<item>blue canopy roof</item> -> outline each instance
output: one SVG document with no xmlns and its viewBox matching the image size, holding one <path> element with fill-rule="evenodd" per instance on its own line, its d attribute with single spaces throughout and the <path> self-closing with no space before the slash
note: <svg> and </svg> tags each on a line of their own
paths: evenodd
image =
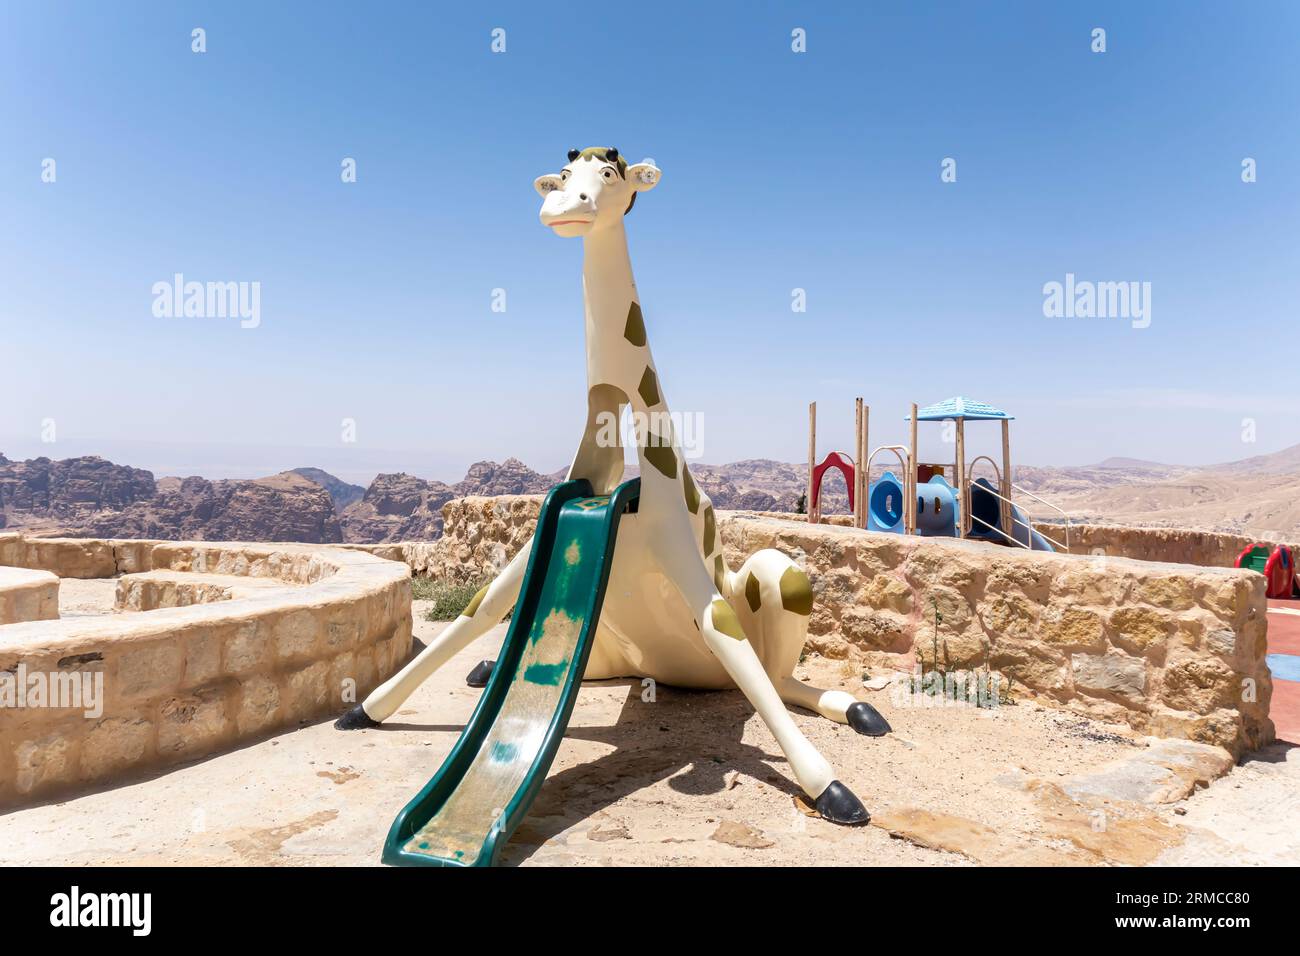
<svg viewBox="0 0 1300 956">
<path fill-rule="evenodd" d="M 917 421 L 970 420 L 1015 420 L 1008 413 L 991 405 L 960 396 L 956 396 L 918 410 Z M 911 420 L 909 415 L 904 420 Z"/>
</svg>

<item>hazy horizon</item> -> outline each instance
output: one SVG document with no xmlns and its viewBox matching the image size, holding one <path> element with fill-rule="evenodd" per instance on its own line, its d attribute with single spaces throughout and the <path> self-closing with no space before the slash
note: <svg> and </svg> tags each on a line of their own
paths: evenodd
<svg viewBox="0 0 1300 956">
<path fill-rule="evenodd" d="M 470 465 L 482 461 L 502 462 L 513 457 L 537 473 L 550 474 L 568 466 L 568 458 L 553 465 L 532 461 L 519 455 L 487 456 L 466 460 L 463 465 L 439 466 L 429 453 L 396 449 L 368 449 L 362 460 L 383 464 L 358 467 L 356 453 L 341 454 L 337 449 L 326 447 L 250 447 L 198 443 L 150 451 L 146 442 L 103 442 L 71 440 L 52 445 L 13 443 L 5 444 L 0 437 L 0 453 L 12 461 L 46 457 L 54 460 L 95 455 L 119 464 L 151 471 L 155 478 L 197 476 L 212 480 L 260 478 L 298 468 L 315 467 L 352 484 L 367 487 L 378 474 L 399 472 L 452 485 L 463 479 Z M 1112 455 L 1092 461 L 1040 462 L 1016 461 L 1025 466 L 1071 468 L 1094 466 L 1112 458 L 1179 467 L 1206 467 L 1282 451 L 1294 445 L 1251 451 L 1238 459 L 1191 462 L 1162 461 L 1130 455 Z M 951 460 L 952 448 L 933 440 L 921 440 L 920 459 L 939 462 Z M 757 453 L 723 461 L 698 461 L 690 463 L 717 466 L 749 460 L 772 460 L 795 465 L 805 464 L 805 455 L 792 460 Z M 981 428 L 979 423 L 970 423 L 967 428 L 978 437 L 987 429 L 988 450 L 977 440 L 970 441 L 977 453 L 992 454 L 997 438 L 995 427 Z M 845 446 L 819 445 L 819 459 L 832 450 L 850 451 Z M 50 453 L 53 446 L 60 449 L 57 454 Z M 108 447 L 113 453 L 94 449 Z M 28 452 L 10 450 L 28 448 Z M 233 456 L 242 463 L 231 462 Z"/>
</svg>

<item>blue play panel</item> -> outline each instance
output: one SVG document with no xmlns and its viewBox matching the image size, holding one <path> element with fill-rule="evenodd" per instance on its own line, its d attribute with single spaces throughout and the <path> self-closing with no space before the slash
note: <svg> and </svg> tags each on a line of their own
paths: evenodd
<svg viewBox="0 0 1300 956">
<path fill-rule="evenodd" d="M 1267 654 L 1266 661 L 1274 679 L 1300 682 L 1300 655 L 1284 654 Z"/>
</svg>

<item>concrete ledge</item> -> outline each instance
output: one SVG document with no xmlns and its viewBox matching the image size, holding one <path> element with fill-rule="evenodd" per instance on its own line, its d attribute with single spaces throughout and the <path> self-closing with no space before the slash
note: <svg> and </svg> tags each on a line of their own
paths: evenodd
<svg viewBox="0 0 1300 956">
<path fill-rule="evenodd" d="M 130 549 L 105 541 L 7 542 L 2 556 L 47 561 L 60 570 L 90 571 L 89 555 L 100 570 L 132 568 L 201 575 L 228 575 L 293 586 L 270 587 L 255 595 L 139 613 L 15 624 L 0 628 L 0 804 L 12 806 L 223 750 L 271 731 L 343 711 L 397 670 L 410 654 L 412 629 L 409 568 L 359 552 L 311 545 L 132 542 Z"/>
<path fill-rule="evenodd" d="M 0 567 L 0 625 L 31 621 L 53 620 L 58 618 L 59 581 L 57 576 L 46 571 Z"/>
</svg>

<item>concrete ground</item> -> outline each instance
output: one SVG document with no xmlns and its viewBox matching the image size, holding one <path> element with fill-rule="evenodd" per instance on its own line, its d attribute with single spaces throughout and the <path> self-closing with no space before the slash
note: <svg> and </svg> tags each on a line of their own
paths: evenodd
<svg viewBox="0 0 1300 956">
<path fill-rule="evenodd" d="M 505 865 L 759 865 L 1180 864 L 1196 861 L 1300 864 L 1300 749 L 1278 744 L 1234 771 L 1224 752 L 1200 745 L 1142 740 L 1124 728 L 1110 727 L 1024 701 L 986 711 L 963 705 L 924 708 L 887 690 L 866 690 L 860 669 L 816 658 L 801 666 L 801 677 L 852 691 L 879 706 L 896 732 L 873 740 L 807 712 L 795 712 L 796 721 L 873 813 L 872 826 L 845 829 L 807 815 L 775 741 L 738 692 L 691 692 L 659 686 L 651 701 L 637 682 L 607 681 L 583 687 L 568 733 L 530 815 L 502 855 Z M 505 630 L 499 627 L 451 660 L 381 729 L 342 733 L 326 722 L 278 735 L 153 777 L 0 816 L 0 864 L 375 865 L 391 819 L 437 769 L 478 699 L 462 678 L 480 658 L 494 657 Z M 445 625 L 423 622 L 423 602 L 416 602 L 416 639 L 426 641 Z M 96 605 L 94 594 L 67 594 L 89 613 Z"/>
</svg>

